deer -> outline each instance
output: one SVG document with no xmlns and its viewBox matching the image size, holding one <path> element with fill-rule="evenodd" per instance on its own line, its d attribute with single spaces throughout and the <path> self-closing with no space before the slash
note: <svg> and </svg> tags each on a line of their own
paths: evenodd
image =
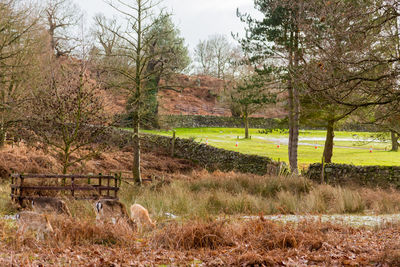
<svg viewBox="0 0 400 267">
<path fill-rule="evenodd" d="M 135 226 L 128 213 L 125 205 L 119 201 L 118 200 L 108 199 L 103 199 L 99 200 L 95 203 L 96 219 L 97 220 L 114 224 L 114 225 L 121 221 L 121 219 L 129 224 L 130 227 L 135 227 Z"/>
<path fill-rule="evenodd" d="M 39 240 L 43 240 L 46 234 L 53 233 L 54 231 L 48 219 L 47 215 L 31 211 L 21 211 L 23 212 L 19 212 L 16 216 L 16 220 L 19 226 L 18 231 L 19 232 L 25 233 L 26 231 L 31 230 L 36 232 L 36 238 Z"/>
<path fill-rule="evenodd" d="M 139 204 L 134 204 L 130 207 L 131 215 L 131 219 L 135 221 L 139 228 L 143 230 L 144 229 L 153 229 L 156 227 L 155 222 L 154 224 L 149 216 L 148 210 L 141 205 Z"/>
<path fill-rule="evenodd" d="M 33 199 L 31 203 L 33 211 L 40 213 L 52 213 L 63 214 L 67 216 L 71 217 L 71 214 L 65 202 L 62 200 L 56 198 L 48 197 L 41 197 L 39 198 Z"/>
</svg>

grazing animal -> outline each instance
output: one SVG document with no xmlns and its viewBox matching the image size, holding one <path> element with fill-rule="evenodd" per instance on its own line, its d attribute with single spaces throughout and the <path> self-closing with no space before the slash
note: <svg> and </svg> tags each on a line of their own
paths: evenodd
<svg viewBox="0 0 400 267">
<path fill-rule="evenodd" d="M 48 234 L 54 232 L 52 227 L 46 215 L 35 212 L 29 211 L 22 211 L 16 215 L 16 219 L 18 224 L 19 224 L 18 232 L 20 232 L 24 233 L 29 230 L 35 231 L 36 233 L 36 238 L 42 240 L 44 239 L 45 234 Z"/>
<path fill-rule="evenodd" d="M 155 225 L 150 218 L 147 209 L 142 206 L 139 204 L 134 204 L 130 207 L 131 215 L 131 219 L 135 221 L 140 229 L 145 229 L 143 228 L 150 229 L 148 228 L 153 229 L 156 227 Z"/>
<path fill-rule="evenodd" d="M 115 224 L 121 220 L 128 222 L 129 226 L 134 226 L 129 216 L 125 205 L 119 201 L 118 200 L 106 199 L 101 199 L 95 203 L 96 219 L 105 222 L 110 222 L 113 224 Z"/>
<path fill-rule="evenodd" d="M 41 197 L 39 198 L 33 199 L 31 203 L 33 211 L 40 213 L 52 213 L 63 214 L 68 216 L 71 217 L 71 214 L 65 202 L 62 200 L 56 198 L 48 197 Z"/>
</svg>

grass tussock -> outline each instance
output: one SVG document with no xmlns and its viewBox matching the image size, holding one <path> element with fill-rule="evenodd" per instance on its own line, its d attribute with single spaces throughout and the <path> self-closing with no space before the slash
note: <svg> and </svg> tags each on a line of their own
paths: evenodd
<svg viewBox="0 0 400 267">
<path fill-rule="evenodd" d="M 396 190 L 366 189 L 355 188 L 316 184 L 303 177 L 275 177 L 244 174 L 215 172 L 217 173 L 198 172 L 192 175 L 198 179 L 177 179 L 156 187 L 150 186 L 139 188 L 127 185 L 122 188 L 120 196 L 125 204 L 129 205 L 135 202 L 140 203 L 149 209 L 150 213 L 157 217 L 162 217 L 167 213 L 172 213 L 178 216 L 190 218 L 225 215 L 257 215 L 261 213 L 266 214 L 326 214 L 363 213 L 372 211 L 376 214 L 383 214 L 400 212 L 400 192 Z"/>
<path fill-rule="evenodd" d="M 373 190 L 368 188 L 364 188 L 360 190 L 359 189 L 361 198 L 365 201 L 366 207 L 375 213 L 380 213 L 389 214 L 400 213 L 400 194 L 398 190 L 392 189 L 388 190 L 378 189 Z"/>
<path fill-rule="evenodd" d="M 224 225 L 223 221 L 206 222 L 198 221 L 194 221 L 189 224 L 188 223 L 182 224 L 176 223 L 172 223 L 168 225 L 163 229 L 159 231 L 154 235 L 153 240 L 154 244 L 163 248 L 173 250 L 187 250 L 205 248 L 212 249 L 216 249 L 220 247 L 233 246 L 234 244 L 229 235 L 228 229 Z"/>
<path fill-rule="evenodd" d="M 133 245 L 135 240 L 135 235 L 131 228 L 126 224 L 120 223 L 115 225 L 104 223 L 99 223 L 92 220 L 85 219 L 81 220 L 72 218 L 67 218 L 63 216 L 55 216 L 50 219 L 54 232 L 48 241 L 55 244 L 62 244 L 65 246 L 88 245 L 100 244 L 101 245 L 122 245 L 126 246 Z"/>
<path fill-rule="evenodd" d="M 166 213 L 171 213 L 182 218 L 190 218 L 229 215 L 290 214 L 360 214 L 364 213 L 383 214 L 400 213 L 400 192 L 393 189 L 389 190 L 365 188 L 356 188 L 316 184 L 305 178 L 275 177 L 230 173 L 219 173 L 197 172 L 192 175 L 198 179 L 189 179 L 183 175 L 175 179 L 160 180 L 142 187 L 137 187 L 131 184 L 123 183 L 119 194 L 120 200 L 129 208 L 134 203 L 139 203 L 149 210 L 150 215 L 155 219 L 161 221 L 166 219 Z M 66 202 L 74 218 L 93 219 L 95 215 L 92 202 L 71 200 L 66 196 L 61 196 Z M 0 184 L 0 215 L 13 214 L 17 211 L 17 206 L 10 201 L 9 195 L 10 189 L 8 183 Z"/>
<path fill-rule="evenodd" d="M 18 231 L 18 226 L 16 222 L 11 220 L 0 220 L 0 238 L 3 244 L 7 244 L 12 250 L 17 250 L 26 247 L 36 248 L 39 245 L 44 247 L 64 249 L 73 246 L 89 246 L 93 245 L 114 246 L 133 246 L 136 239 L 134 231 L 130 228 L 128 224 L 120 223 L 115 225 L 111 224 L 96 223 L 94 220 L 80 219 L 76 219 L 63 216 L 48 216 L 53 229 L 53 233 L 47 233 L 45 240 L 38 240 L 35 231 L 28 231 L 22 232 Z"/>
</svg>

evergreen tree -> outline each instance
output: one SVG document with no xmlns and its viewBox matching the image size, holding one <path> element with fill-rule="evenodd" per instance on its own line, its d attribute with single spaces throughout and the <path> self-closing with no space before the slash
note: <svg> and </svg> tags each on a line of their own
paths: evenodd
<svg viewBox="0 0 400 267">
<path fill-rule="evenodd" d="M 248 139 L 249 137 L 249 125 L 248 120 L 249 116 L 253 114 L 259 110 L 267 104 L 274 103 L 276 97 L 271 91 L 271 85 L 268 86 L 265 78 L 257 74 L 253 74 L 242 78 L 238 82 L 234 87 L 231 93 L 231 102 L 238 106 L 242 119 L 243 117 L 245 128 L 245 138 Z"/>
<path fill-rule="evenodd" d="M 244 51 L 251 55 L 251 61 L 260 66 L 269 66 L 274 65 L 275 73 L 280 77 L 283 84 L 285 84 L 288 94 L 289 142 L 289 160 L 291 173 L 298 174 L 297 156 L 299 129 L 300 108 L 299 85 L 296 78 L 296 74 L 299 68 L 301 56 L 300 44 L 301 42 L 300 26 L 302 21 L 303 11 L 302 7 L 303 5 L 303 0 L 254 0 L 255 8 L 263 14 L 263 18 L 259 20 L 248 14 L 242 14 L 238 11 L 238 16 L 243 22 L 247 23 L 246 38 L 241 39 L 240 42 Z"/>
</svg>

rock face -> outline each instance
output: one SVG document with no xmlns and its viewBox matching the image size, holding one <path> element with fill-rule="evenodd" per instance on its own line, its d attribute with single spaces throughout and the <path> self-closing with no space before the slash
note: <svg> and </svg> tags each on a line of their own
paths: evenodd
<svg viewBox="0 0 400 267">
<path fill-rule="evenodd" d="M 326 181 L 332 184 L 339 184 L 341 185 L 350 183 L 354 183 L 362 185 L 385 187 L 391 187 L 400 188 L 400 166 L 359 166 L 340 164 L 326 164 L 324 169 Z M 311 179 L 319 182 L 321 179 L 322 166 L 319 164 L 311 164 L 306 174 Z"/>
</svg>

